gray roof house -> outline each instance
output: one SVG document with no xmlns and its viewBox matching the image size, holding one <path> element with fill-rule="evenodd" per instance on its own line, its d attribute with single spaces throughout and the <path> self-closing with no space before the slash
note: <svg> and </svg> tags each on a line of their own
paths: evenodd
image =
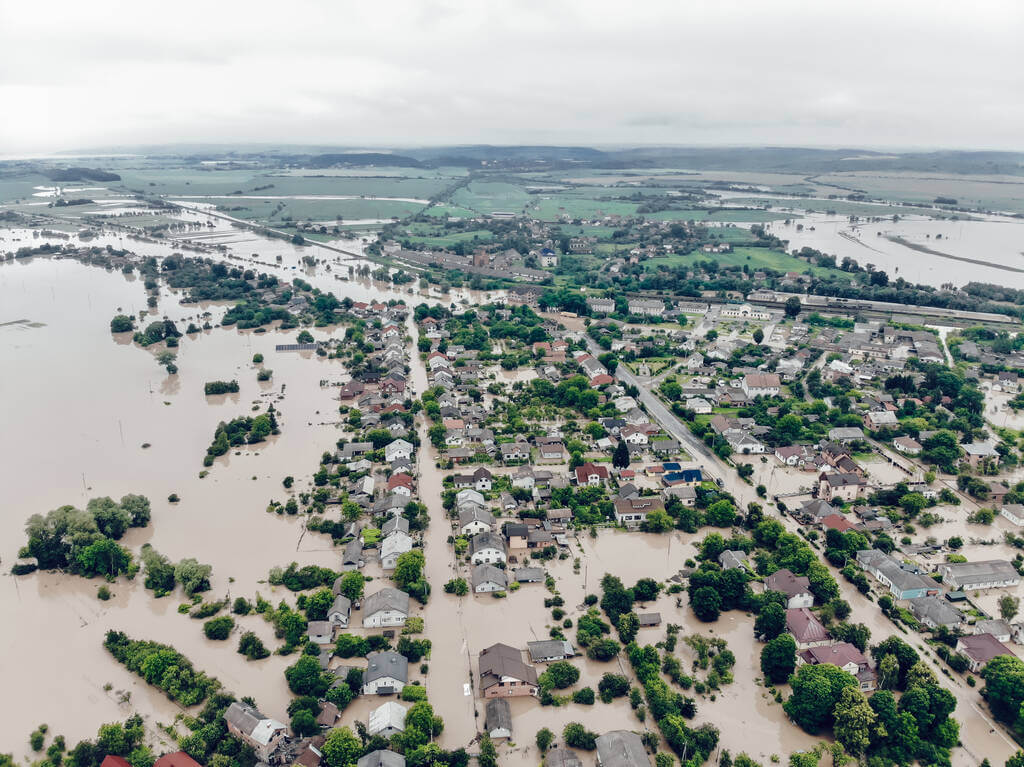
<svg viewBox="0 0 1024 767">
<path fill-rule="evenodd" d="M 572 751 L 566 748 L 560 747 L 555 747 L 548 750 L 544 757 L 543 767 L 582 767 L 582 762 L 578 756 Z"/>
<path fill-rule="evenodd" d="M 368 666 L 363 675 L 362 694 L 392 694 L 400 692 L 408 681 L 408 660 L 394 651 L 372 652 L 367 655 Z"/>
<path fill-rule="evenodd" d="M 409 613 L 409 597 L 407 593 L 391 587 L 386 587 L 364 599 L 363 606 L 363 615 L 362 622 L 364 627 L 375 627 L 403 625 Z"/>
<path fill-rule="evenodd" d="M 381 525 L 381 533 L 383 537 L 387 537 L 396 532 L 404 533 L 408 535 L 410 530 L 409 520 L 402 516 L 398 515 L 390 518 Z"/>
<path fill-rule="evenodd" d="M 487 701 L 485 709 L 485 730 L 492 739 L 503 738 L 510 738 L 512 734 L 512 723 L 511 708 L 507 699 L 501 698 L 493 698 Z"/>
<path fill-rule="evenodd" d="M 946 600 L 933 596 L 927 596 L 908 600 L 908 605 L 911 612 L 917 620 L 930 628 L 936 628 L 940 626 L 952 628 L 960 624 L 963 620 L 962 614 Z"/>
<path fill-rule="evenodd" d="M 596 739 L 597 756 L 597 766 L 602 767 L 650 767 L 650 759 L 639 735 L 634 732 L 622 730 L 615 730 L 600 736 Z"/>
<path fill-rule="evenodd" d="M 357 767 L 405 767 L 406 764 L 405 757 L 390 750 L 376 750 L 365 755 L 357 761 Z"/>
<path fill-rule="evenodd" d="M 575 656 L 576 652 L 572 644 L 567 640 L 559 640 L 551 639 L 527 642 L 527 647 L 532 662 L 544 663 L 564 660 Z"/>
<path fill-rule="evenodd" d="M 474 593 L 484 593 L 506 591 L 508 580 L 506 572 L 490 564 L 481 564 L 474 567 L 471 574 L 471 580 Z"/>
<path fill-rule="evenodd" d="M 1004 560 L 987 560 L 983 561 L 960 563 L 943 563 L 937 566 L 937 570 L 942 576 L 942 582 L 951 588 L 959 590 L 969 590 L 1015 586 L 1020 583 L 1020 576 L 1011 562 Z"/>
<path fill-rule="evenodd" d="M 739 568 L 747 568 L 749 560 L 746 553 L 740 550 L 726 550 L 719 555 L 718 559 L 723 570 Z"/>
<path fill-rule="evenodd" d="M 327 614 L 327 618 L 329 622 L 346 628 L 349 624 L 351 608 L 351 600 L 343 595 L 339 594 L 334 597 L 334 602 Z"/>
</svg>

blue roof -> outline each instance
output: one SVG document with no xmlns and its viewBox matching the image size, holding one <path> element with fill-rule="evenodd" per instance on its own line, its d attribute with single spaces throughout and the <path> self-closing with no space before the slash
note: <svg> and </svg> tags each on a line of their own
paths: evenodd
<svg viewBox="0 0 1024 767">
<path fill-rule="evenodd" d="M 685 481 L 683 473 L 678 471 L 676 472 L 670 472 L 666 473 L 663 477 L 663 481 L 669 483 L 677 481 Z"/>
<path fill-rule="evenodd" d="M 684 469 L 686 470 L 671 471 L 666 473 L 663 477 L 663 481 L 671 483 L 676 481 L 691 482 L 702 482 L 702 473 L 700 469 Z M 678 468 L 680 464 L 673 464 Z"/>
<path fill-rule="evenodd" d="M 661 465 L 665 471 L 677 471 L 681 470 L 681 464 L 678 462 L 666 462 Z"/>
</svg>

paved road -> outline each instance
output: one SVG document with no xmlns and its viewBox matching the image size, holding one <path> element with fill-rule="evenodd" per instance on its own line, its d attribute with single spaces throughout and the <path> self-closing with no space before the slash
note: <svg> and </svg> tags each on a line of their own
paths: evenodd
<svg viewBox="0 0 1024 767">
<path fill-rule="evenodd" d="M 623 363 L 616 367 L 615 377 L 625 384 L 635 386 L 639 392 L 639 399 L 644 405 L 649 413 L 667 433 L 671 434 L 698 462 L 705 461 L 716 469 L 719 476 L 723 476 L 717 458 L 704 443 L 691 432 L 686 425 L 675 416 L 645 385 L 640 383 L 634 374 Z M 591 353 L 596 357 L 603 352 L 588 335 L 586 340 Z"/>
</svg>

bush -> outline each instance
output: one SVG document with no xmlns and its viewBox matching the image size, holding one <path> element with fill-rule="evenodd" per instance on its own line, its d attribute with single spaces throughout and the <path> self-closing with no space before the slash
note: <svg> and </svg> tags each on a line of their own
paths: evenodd
<svg viewBox="0 0 1024 767">
<path fill-rule="evenodd" d="M 572 701 L 575 703 L 587 705 L 593 705 L 595 701 L 595 694 L 592 688 L 588 687 L 584 687 L 574 692 L 572 696 Z"/>
<path fill-rule="evenodd" d="M 268 657 L 270 653 L 256 634 L 252 632 L 244 632 L 240 638 L 237 652 L 244 655 L 250 660 L 256 660 Z"/>
<path fill-rule="evenodd" d="M 111 597 L 111 593 L 109 588 L 105 585 L 101 585 L 97 591 L 97 598 L 103 601 L 108 601 Z"/>
<path fill-rule="evenodd" d="M 164 691 L 170 699 L 178 702 L 187 707 L 200 703 L 221 686 L 218 680 L 194 669 L 190 661 L 171 646 L 151 641 L 133 640 L 122 632 L 108 631 L 104 641 L 104 646 L 116 660 L 151 684 Z"/>
<path fill-rule="evenodd" d="M 468 594 L 469 588 L 467 581 L 462 578 L 457 578 L 448 581 L 443 587 L 445 592 L 450 594 L 454 594 L 457 596 L 464 596 Z"/>
<path fill-rule="evenodd" d="M 237 380 L 226 381 L 214 381 L 206 382 L 204 388 L 205 395 L 218 395 L 228 393 L 239 393 L 239 385 Z"/>
<path fill-rule="evenodd" d="M 400 698 L 404 701 L 411 702 L 418 702 L 427 699 L 426 689 L 420 685 L 414 685 L 410 684 L 403 687 Z"/>
<path fill-rule="evenodd" d="M 213 640 L 226 640 L 229 636 L 234 627 L 235 623 L 234 619 L 230 616 L 226 615 L 209 620 L 204 623 L 204 632 L 207 638 Z"/>
<path fill-rule="evenodd" d="M 584 750 L 594 750 L 596 747 L 596 734 L 586 729 L 582 724 L 574 722 L 569 722 L 565 727 L 563 731 L 563 738 L 567 746 Z"/>
</svg>

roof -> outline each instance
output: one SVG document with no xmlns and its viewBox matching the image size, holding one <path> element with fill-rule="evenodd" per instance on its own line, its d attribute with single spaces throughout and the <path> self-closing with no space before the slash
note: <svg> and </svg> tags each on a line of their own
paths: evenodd
<svg viewBox="0 0 1024 767">
<path fill-rule="evenodd" d="M 528 651 L 532 661 L 537 662 L 549 658 L 563 656 L 570 657 L 576 654 L 575 649 L 571 643 L 567 640 L 561 640 L 552 639 L 533 641 L 527 643 Z"/>
<path fill-rule="evenodd" d="M 363 604 L 363 613 L 365 617 L 384 610 L 395 610 L 408 614 L 409 610 L 409 595 L 392 587 L 386 587 L 367 597 Z"/>
<path fill-rule="evenodd" d="M 543 763 L 545 767 L 582 767 L 582 762 L 578 756 L 572 751 L 566 748 L 556 747 L 551 749 L 545 754 Z M 358 766 L 363 767 L 363 765 Z"/>
<path fill-rule="evenodd" d="M 797 641 L 801 643 L 819 642 L 828 640 L 830 636 L 824 627 L 809 609 L 805 608 L 786 609 L 786 622 L 787 628 Z"/>
<path fill-rule="evenodd" d="M 107 755 L 103 760 L 100 767 L 131 767 L 130 763 L 122 757 L 113 755 Z"/>
<path fill-rule="evenodd" d="M 986 663 L 996 657 L 1003 655 L 1013 655 L 1012 651 L 1000 642 L 992 634 L 984 633 L 971 636 L 960 637 L 957 644 L 961 651 L 972 659 L 981 663 Z"/>
<path fill-rule="evenodd" d="M 485 709 L 485 729 L 489 732 L 499 729 L 506 730 L 511 732 L 512 728 L 512 720 L 510 704 L 506 698 L 492 698 L 487 703 Z"/>
<path fill-rule="evenodd" d="M 394 701 L 388 701 L 370 712 L 368 719 L 368 730 L 371 735 L 375 735 L 386 729 L 392 729 L 401 731 L 405 729 L 405 720 L 407 709 Z"/>
<path fill-rule="evenodd" d="M 801 653 L 805 661 L 815 664 L 829 664 L 842 667 L 852 662 L 859 666 L 868 666 L 868 659 L 855 646 L 846 642 L 839 642 L 832 645 L 812 647 Z"/>
<path fill-rule="evenodd" d="M 836 513 L 836 509 L 827 502 L 821 499 L 815 499 L 804 502 L 800 509 L 800 513 L 815 518 L 821 518 Z"/>
<path fill-rule="evenodd" d="M 383 678 L 393 678 L 405 683 L 408 678 L 408 661 L 404 656 L 392 651 L 383 651 L 367 654 L 368 665 L 363 678 L 364 684 Z"/>
<path fill-rule="evenodd" d="M 470 554 L 472 555 L 486 548 L 494 548 L 502 552 L 506 551 L 504 542 L 500 536 L 492 532 L 483 532 L 475 535 L 470 539 Z"/>
<path fill-rule="evenodd" d="M 250 706 L 236 702 L 233 702 L 224 713 L 225 720 L 239 730 L 258 743 L 264 745 L 268 744 L 276 731 L 287 728 L 284 724 L 265 716 L 256 709 Z"/>
<path fill-rule="evenodd" d="M 780 592 L 791 598 L 799 594 L 803 594 L 810 593 L 809 586 L 809 579 L 805 576 L 797 576 L 788 569 L 783 568 L 766 577 L 765 582 L 765 586 L 766 590 Z"/>
<path fill-rule="evenodd" d="M 744 382 L 748 388 L 780 388 L 780 377 L 776 374 L 762 374 L 750 373 L 745 376 Z"/>
<path fill-rule="evenodd" d="M 357 767 L 405 767 L 405 757 L 390 750 L 376 750 L 365 755 L 357 761 Z"/>
<path fill-rule="evenodd" d="M 536 567 L 522 567 L 514 570 L 514 576 L 516 580 L 521 582 L 528 581 L 543 581 L 545 578 L 545 572 L 542 568 Z"/>
<path fill-rule="evenodd" d="M 650 613 L 642 613 L 638 615 L 639 623 L 640 626 L 655 626 L 660 624 L 661 620 L 661 615 L 657 612 Z"/>
<path fill-rule="evenodd" d="M 153 767 L 201 767 L 201 765 L 185 752 L 181 751 L 177 751 L 163 756 L 156 760 Z M 105 757 L 103 764 L 108 764 Z"/>
<path fill-rule="evenodd" d="M 954 625 L 963 621 L 960 611 L 950 605 L 947 601 L 934 596 L 926 596 L 908 600 L 909 608 L 914 616 L 921 620 L 928 619 L 937 626 L 946 625 Z"/>
<path fill-rule="evenodd" d="M 486 583 L 493 582 L 503 588 L 507 586 L 508 579 L 505 572 L 489 564 L 481 564 L 474 567 L 471 574 L 471 581 L 475 589 L 479 585 Z"/>
<path fill-rule="evenodd" d="M 1012 580 L 1018 579 L 1019 575 L 1011 562 L 1004 560 L 987 560 L 983 561 L 960 563 L 942 563 L 937 569 L 944 574 L 947 574 L 962 584 L 968 585 L 973 582 L 985 582 L 995 577 Z"/>
<path fill-rule="evenodd" d="M 650 759 L 639 735 L 631 731 L 615 730 L 600 736 L 596 739 L 597 756 L 600 767 L 650 767 Z"/>
<path fill-rule="evenodd" d="M 485 690 L 498 683 L 502 677 L 510 677 L 529 684 L 537 685 L 537 674 L 535 669 L 522 661 L 522 655 L 519 650 L 504 644 L 498 643 L 482 651 L 479 657 L 479 665 L 481 689 Z"/>
<path fill-rule="evenodd" d="M 856 557 L 859 564 L 863 567 L 870 567 L 882 574 L 897 591 L 902 592 L 922 589 L 931 590 L 938 590 L 938 584 L 933 580 L 904 568 L 901 563 L 877 549 L 857 551 Z"/>
<path fill-rule="evenodd" d="M 724 570 L 726 570 L 745 566 L 748 561 L 747 553 L 739 550 L 726 550 L 721 553 L 718 558 L 719 562 Z"/>
</svg>

